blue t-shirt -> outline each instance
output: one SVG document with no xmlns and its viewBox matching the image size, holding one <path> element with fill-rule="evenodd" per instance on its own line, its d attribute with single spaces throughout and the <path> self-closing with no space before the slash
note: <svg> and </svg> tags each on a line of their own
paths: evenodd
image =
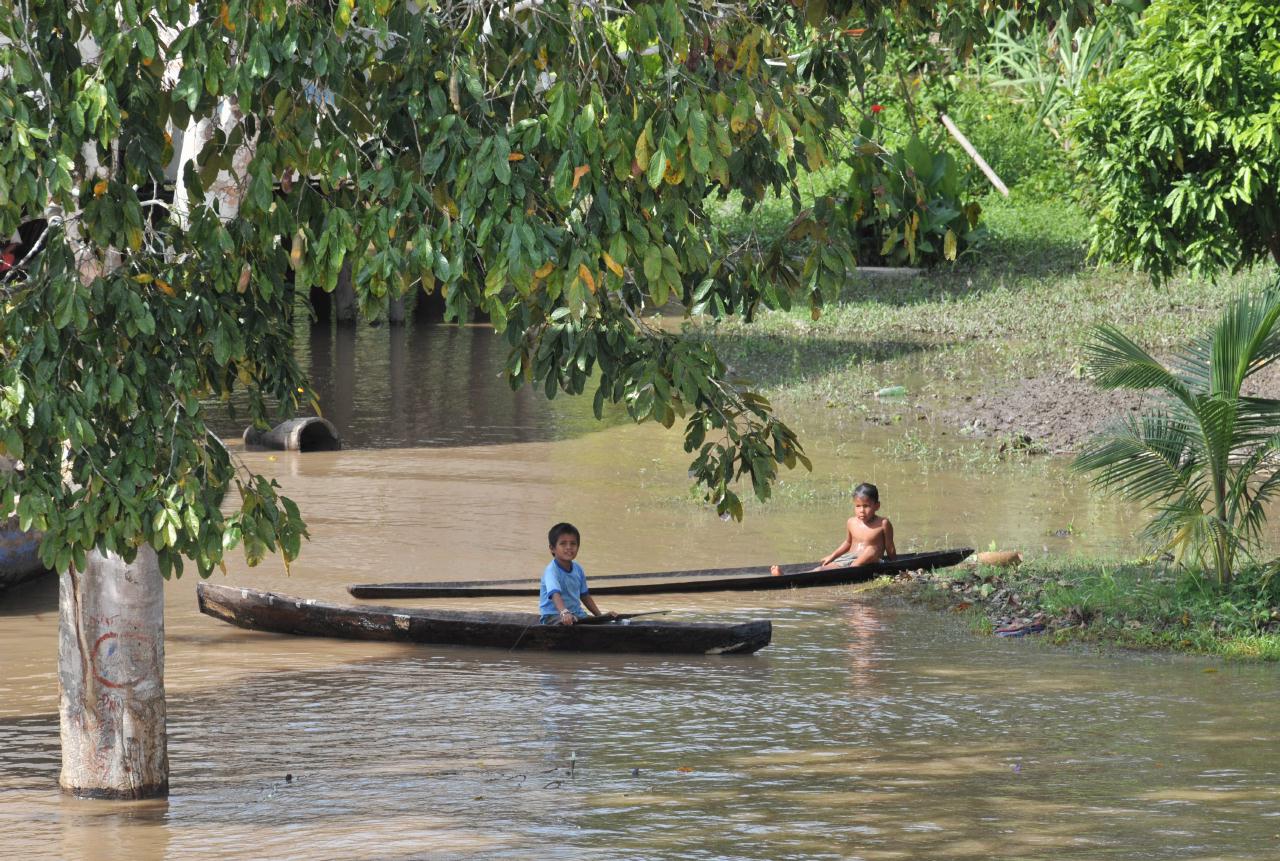
<svg viewBox="0 0 1280 861">
<path fill-rule="evenodd" d="M 566 608 L 578 618 L 584 618 L 588 615 L 581 603 L 581 597 L 589 593 L 583 569 L 576 561 L 572 563 L 569 571 L 562 570 L 554 557 L 545 569 L 541 579 L 540 592 L 539 612 L 542 616 L 553 615 L 559 612 L 551 598 L 552 594 L 559 592 Z"/>
</svg>

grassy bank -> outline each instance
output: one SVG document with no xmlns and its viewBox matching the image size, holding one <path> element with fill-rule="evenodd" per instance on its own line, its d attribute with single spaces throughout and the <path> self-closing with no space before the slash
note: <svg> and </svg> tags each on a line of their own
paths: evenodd
<svg viewBox="0 0 1280 861">
<path fill-rule="evenodd" d="M 1270 269 L 1223 277 L 1218 283 L 1182 277 L 1158 288 L 1145 276 L 1119 268 L 1093 266 L 1086 258 L 1087 215 L 1071 202 L 1017 197 L 1007 200 L 994 194 L 984 201 L 987 237 L 961 261 L 914 277 L 857 276 L 816 322 L 807 309 L 763 313 L 751 326 L 729 321 L 709 333 L 726 359 L 780 403 L 823 398 L 834 406 L 850 406 L 907 374 L 951 388 L 963 397 L 1005 379 L 1021 379 L 1080 367 L 1081 344 L 1091 326 L 1112 323 L 1156 350 L 1172 347 L 1213 319 L 1231 294 L 1264 286 L 1274 275 Z"/>
<path fill-rule="evenodd" d="M 1160 649 L 1249 660 L 1280 661 L 1280 577 L 1268 577 L 1264 571 L 1243 574 L 1233 590 L 1219 591 L 1198 576 L 1159 564 L 1046 558 L 1013 568 L 963 567 L 908 575 L 887 592 L 917 603 L 968 614 L 977 632 L 1018 636 L 1033 634 L 1061 643 L 1082 642 L 1138 649 Z"/>
</svg>

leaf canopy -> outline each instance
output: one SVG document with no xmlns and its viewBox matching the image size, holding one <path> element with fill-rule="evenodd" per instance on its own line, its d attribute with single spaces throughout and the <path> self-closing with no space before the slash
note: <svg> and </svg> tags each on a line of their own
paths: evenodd
<svg viewBox="0 0 1280 861">
<path fill-rule="evenodd" d="M 596 411 L 620 402 L 637 421 L 682 422 L 693 476 L 719 511 L 740 518 L 739 479 L 765 499 L 780 467 L 808 466 L 796 435 L 702 343 L 649 323 L 651 313 L 674 299 L 692 314 L 751 316 L 760 306 L 831 302 L 857 261 L 827 199 L 801 210 L 796 177 L 828 160 L 827 135 L 843 121 L 840 99 L 882 61 L 890 34 L 927 40 L 935 32 L 963 53 L 984 29 L 983 4 L 822 0 L 725 3 L 434 2 L 269 0 L 31 0 L 0 7 L 0 237 L 23 230 L 23 260 L 0 278 L 0 441 L 27 469 L 0 478 L 0 516 L 16 508 L 25 525 L 45 530 L 45 560 L 61 569 L 94 547 L 130 557 L 141 542 L 155 545 L 164 572 L 181 571 L 184 556 L 205 576 L 238 544 L 253 562 L 274 549 L 295 557 L 305 530 L 296 507 L 268 481 L 240 469 L 208 430 L 203 402 L 245 388 L 255 424 L 304 409 L 313 397 L 290 351 L 297 294 L 314 286 L 333 291 L 344 268 L 352 272 L 361 311 L 375 317 L 396 297 L 418 290 L 442 295 L 453 320 L 483 311 L 510 343 L 509 380 L 554 395 L 594 390 Z M 794 201 L 794 228 L 776 242 L 729 245 L 708 214 L 708 201 L 734 192 L 749 206 L 774 193 Z"/>
<path fill-rule="evenodd" d="M 1123 67 L 1084 93 L 1074 128 L 1081 163 L 1093 178 L 1089 193 L 1097 201 L 1091 249 L 1103 259 L 1127 262 L 1161 280 L 1183 266 L 1199 275 L 1238 270 L 1268 258 L 1280 264 L 1280 6 L 1268 0 L 1155 0 L 1140 19 L 1138 37 L 1127 45 Z"/>
</svg>

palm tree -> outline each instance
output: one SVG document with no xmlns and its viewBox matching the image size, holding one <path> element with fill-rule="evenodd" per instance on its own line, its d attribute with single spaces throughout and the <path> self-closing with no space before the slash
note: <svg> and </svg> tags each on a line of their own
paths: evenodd
<svg viewBox="0 0 1280 861">
<path fill-rule="evenodd" d="M 1221 586 L 1229 586 L 1237 557 L 1258 548 L 1268 502 L 1280 487 L 1280 466 L 1275 455 L 1280 445 L 1280 400 L 1241 395 L 1245 380 L 1280 357 L 1280 286 L 1280 282 L 1261 294 L 1232 300 L 1213 330 L 1181 350 L 1167 367 L 1113 326 L 1099 327 L 1087 348 L 1087 371 L 1099 387 L 1153 391 L 1162 403 L 1159 408 L 1110 428 L 1095 437 L 1075 459 L 1074 469 L 1096 473 L 1092 483 L 1143 504 L 1156 513 L 1143 534 L 1185 561 L 1190 556 L 1201 568 L 1214 571 Z"/>
</svg>

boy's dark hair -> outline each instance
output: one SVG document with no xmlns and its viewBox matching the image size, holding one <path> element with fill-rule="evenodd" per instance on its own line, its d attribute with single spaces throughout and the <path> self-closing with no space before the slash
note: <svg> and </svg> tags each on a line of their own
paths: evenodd
<svg viewBox="0 0 1280 861">
<path fill-rule="evenodd" d="M 864 497 L 877 504 L 880 502 L 877 488 L 874 484 L 866 483 L 861 483 L 853 490 L 853 497 Z"/>
<path fill-rule="evenodd" d="M 579 530 L 571 524 L 566 522 L 562 522 L 554 525 L 550 530 L 548 535 L 549 545 L 552 549 L 555 547 L 560 537 L 566 534 L 572 534 L 581 544 L 581 538 Z"/>
</svg>

